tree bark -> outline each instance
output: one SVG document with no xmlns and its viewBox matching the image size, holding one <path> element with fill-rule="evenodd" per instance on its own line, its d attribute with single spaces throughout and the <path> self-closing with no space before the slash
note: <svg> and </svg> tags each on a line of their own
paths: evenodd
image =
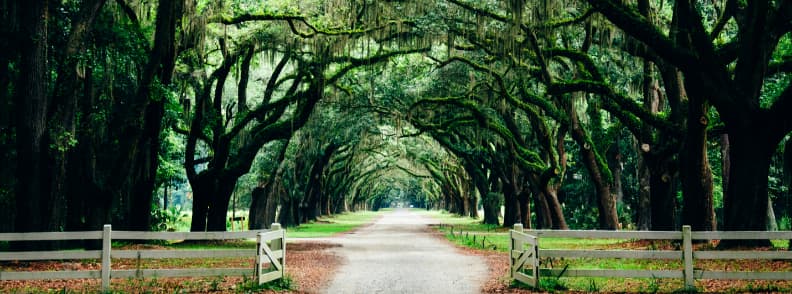
<svg viewBox="0 0 792 294">
<path fill-rule="evenodd" d="M 562 207 L 558 199 L 557 193 L 558 189 L 556 187 L 545 185 L 545 188 L 542 193 L 547 202 L 549 206 L 549 210 L 551 214 L 552 224 L 552 229 L 559 230 L 568 230 L 569 228 L 566 222 Z"/>
<path fill-rule="evenodd" d="M 721 135 L 721 169 L 721 184 L 723 192 L 723 203 L 728 202 L 728 189 L 730 180 L 731 170 L 731 164 L 730 155 L 731 151 L 729 139 L 729 135 L 726 133 Z"/>
<path fill-rule="evenodd" d="M 48 93 L 49 77 L 47 63 L 48 55 L 47 48 L 48 32 L 47 28 L 48 14 L 48 1 L 38 0 L 22 1 L 19 8 L 19 17 L 21 32 L 19 46 L 21 54 L 15 99 L 17 168 L 16 172 L 17 184 L 15 193 L 18 197 L 16 203 L 17 212 L 15 226 L 16 232 L 45 231 L 54 231 L 59 228 L 50 227 L 48 207 L 50 186 L 47 174 L 47 156 L 49 145 L 44 141 L 47 129 Z"/>
<path fill-rule="evenodd" d="M 282 177 L 285 167 L 284 161 L 289 143 L 289 140 L 282 144 L 277 157 L 278 167 L 270 175 L 262 186 L 255 189 L 251 192 L 252 200 L 249 211 L 248 222 L 248 229 L 253 230 L 265 228 L 269 228 L 275 220 L 277 208 L 280 199 L 279 194 L 282 183 Z"/>
<path fill-rule="evenodd" d="M 316 220 L 316 218 L 322 214 L 323 202 L 322 200 L 325 193 L 322 188 L 322 175 L 331 158 L 341 145 L 332 143 L 327 145 L 314 161 L 308 176 L 308 181 L 306 185 L 305 198 L 302 203 L 302 221 L 304 222 Z"/>
<path fill-rule="evenodd" d="M 674 164 L 670 158 L 647 156 L 643 157 L 648 166 L 649 172 L 650 187 L 651 195 L 650 199 L 651 207 L 651 222 L 650 229 L 654 231 L 669 231 L 678 230 L 675 220 L 676 210 L 676 195 L 675 176 L 671 166 Z"/>
<path fill-rule="evenodd" d="M 176 29 L 182 18 L 184 0 L 160 2 L 157 7 L 156 28 L 153 47 L 143 71 L 135 98 L 129 105 L 127 113 L 115 124 L 121 126 L 119 142 L 119 157 L 110 177 L 109 193 L 118 195 L 127 202 L 121 203 L 116 199 L 116 205 L 129 203 L 129 209 L 121 208 L 128 213 L 120 216 L 123 221 L 118 225 L 122 228 L 133 230 L 148 230 L 150 226 L 150 218 L 156 175 L 159 163 L 158 158 L 161 126 L 164 112 L 164 97 L 152 97 L 153 88 L 158 86 L 155 80 L 159 80 L 159 85 L 164 86 L 171 83 L 176 60 Z M 142 124 L 139 118 L 143 118 Z"/>
<path fill-rule="evenodd" d="M 768 204 L 768 177 L 771 158 L 776 145 L 768 141 L 768 135 L 764 133 L 761 127 L 748 127 L 744 129 L 729 129 L 730 155 L 729 153 L 730 171 L 727 191 L 728 195 L 724 200 L 724 222 L 723 229 L 731 231 L 762 231 L 766 229 Z M 769 245 L 769 240 L 758 240 L 751 242 L 743 242 L 748 244 Z"/>
<path fill-rule="evenodd" d="M 682 167 L 683 197 L 683 225 L 690 225 L 694 231 L 714 231 L 716 227 L 713 203 L 712 175 L 707 156 L 707 129 L 708 121 L 707 112 L 708 108 L 705 102 L 698 99 L 699 95 L 691 95 L 688 105 L 687 134 L 680 160 Z"/>
<path fill-rule="evenodd" d="M 588 136 L 582 128 L 573 108 L 570 115 L 570 133 L 580 148 L 581 156 L 584 165 L 590 174 L 595 186 L 598 200 L 597 203 L 599 212 L 598 217 L 599 229 L 614 230 L 619 227 L 615 200 L 612 193 L 612 180 L 607 177 L 602 171 L 608 167 L 602 165 L 598 160 L 596 152 L 590 142 L 587 138 Z"/>
<path fill-rule="evenodd" d="M 650 230 L 652 222 L 651 215 L 652 208 L 651 203 L 651 188 L 650 183 L 651 179 L 650 175 L 650 171 L 643 156 L 639 156 L 637 165 L 638 175 L 638 181 L 639 189 L 637 213 L 637 218 L 636 223 L 638 230 Z M 640 147 L 637 147 L 639 155 L 641 153 Z"/>
<path fill-rule="evenodd" d="M 534 201 L 534 205 L 536 216 L 536 225 L 535 225 L 537 229 L 551 229 L 553 226 L 552 213 L 546 197 L 539 189 L 532 189 L 534 190 L 531 194 L 533 195 Z"/>
</svg>

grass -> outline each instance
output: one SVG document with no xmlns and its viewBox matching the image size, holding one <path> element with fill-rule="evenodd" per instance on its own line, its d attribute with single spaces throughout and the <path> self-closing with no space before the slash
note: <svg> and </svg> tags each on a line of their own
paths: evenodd
<svg viewBox="0 0 792 294">
<path fill-rule="evenodd" d="M 299 227 L 287 228 L 286 233 L 288 238 L 308 238 L 329 237 L 340 233 L 347 232 L 369 223 L 380 214 L 380 212 L 364 211 L 360 211 L 352 213 L 339 214 L 330 217 L 322 218 L 310 223 L 301 224 Z"/>
<path fill-rule="evenodd" d="M 542 277 L 540 284 L 541 290 L 553 292 L 568 289 L 572 291 L 604 292 L 688 292 L 695 289 L 685 289 L 681 279 L 630 278 L 600 278 L 582 277 L 578 278 L 560 277 Z M 461 246 L 481 249 L 481 239 L 485 238 L 486 248 L 504 252 L 508 251 L 510 241 L 507 228 L 481 224 L 481 220 L 467 217 L 463 217 L 439 211 L 427 211 L 422 214 L 436 218 L 441 225 L 437 227 L 451 241 Z M 579 258 L 542 258 L 543 267 L 579 269 L 663 270 L 678 270 L 682 268 L 682 262 L 678 260 L 611 259 Z M 655 243 L 632 242 L 637 240 L 615 239 L 544 238 L 540 238 L 539 247 L 543 249 L 591 249 L 630 250 L 642 248 L 654 248 L 663 249 L 675 245 L 661 242 Z M 734 291 L 738 292 L 773 291 L 792 292 L 792 283 L 773 281 L 717 281 L 697 280 L 697 290 L 710 291 Z M 727 260 L 723 261 L 707 260 L 697 260 L 694 266 L 707 270 L 732 270 L 739 269 L 761 271 L 792 271 L 792 264 L 780 262 L 747 261 Z M 788 245 L 788 240 L 771 240 L 775 249 L 785 249 Z M 513 281 L 512 287 L 521 288 L 529 286 Z"/>
</svg>

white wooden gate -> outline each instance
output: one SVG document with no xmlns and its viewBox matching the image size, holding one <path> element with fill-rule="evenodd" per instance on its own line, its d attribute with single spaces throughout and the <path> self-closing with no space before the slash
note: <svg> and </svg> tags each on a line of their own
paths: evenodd
<svg viewBox="0 0 792 294">
<path fill-rule="evenodd" d="M 522 225 L 515 225 L 515 229 L 510 231 L 510 270 L 510 276 L 516 280 L 536 288 L 538 287 L 539 275 L 538 243 L 536 237 L 523 232 Z"/>
<path fill-rule="evenodd" d="M 257 247 L 255 271 L 259 284 L 283 278 L 284 274 L 286 261 L 285 262 L 286 253 L 285 230 L 282 230 L 280 224 L 273 224 L 272 231 L 258 234 L 257 239 Z M 265 269 L 262 264 L 270 264 L 269 270 Z"/>
</svg>

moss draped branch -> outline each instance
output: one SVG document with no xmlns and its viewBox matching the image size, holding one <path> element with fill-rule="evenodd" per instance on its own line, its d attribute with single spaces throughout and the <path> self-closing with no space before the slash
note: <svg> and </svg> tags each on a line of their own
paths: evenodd
<svg viewBox="0 0 792 294">
<path fill-rule="evenodd" d="M 305 16 L 296 14 L 252 14 L 246 13 L 231 17 L 225 16 L 219 16 L 211 19 L 209 23 L 219 23 L 227 25 L 233 25 L 253 21 L 285 21 L 293 33 L 303 38 L 311 38 L 318 35 L 333 36 L 348 35 L 352 36 L 357 35 L 363 35 L 372 32 L 384 29 L 393 25 L 407 24 L 408 26 L 413 23 L 409 21 L 395 20 L 388 21 L 380 25 L 374 27 L 357 29 L 322 29 L 312 24 Z M 309 31 L 307 33 L 299 30 L 296 23 L 300 23 L 307 27 Z"/>
<path fill-rule="evenodd" d="M 604 82 L 599 81 L 581 80 L 575 80 L 577 81 L 559 82 L 549 85 L 548 90 L 551 94 L 558 95 L 577 92 L 583 92 L 601 95 L 616 103 L 612 104 L 606 102 L 603 106 L 627 125 L 634 124 L 646 123 L 656 128 L 677 136 L 682 136 L 681 128 L 672 123 L 650 113 L 644 109 L 633 100 L 612 90 L 612 88 Z M 642 128 L 634 125 L 630 128 L 639 130 Z M 641 118 L 639 121 L 631 117 Z M 628 116 L 625 112 L 629 113 Z"/>
<path fill-rule="evenodd" d="M 640 14 L 635 10 L 621 3 L 621 1 L 607 0 L 588 0 L 589 3 L 609 20 L 632 36 L 650 47 L 661 57 L 667 60 L 679 68 L 689 70 L 696 70 L 699 66 L 698 61 L 694 53 L 687 49 L 677 46 L 670 38 L 665 35 L 645 17 Z"/>
</svg>

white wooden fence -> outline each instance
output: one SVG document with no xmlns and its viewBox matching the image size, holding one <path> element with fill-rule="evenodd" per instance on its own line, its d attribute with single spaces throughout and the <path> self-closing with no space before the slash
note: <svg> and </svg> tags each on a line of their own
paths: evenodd
<svg viewBox="0 0 792 294">
<path fill-rule="evenodd" d="M 102 250 L 25 251 L 21 252 L 0 252 L 0 261 L 70 260 L 79 259 L 101 259 L 101 270 L 36 271 L 32 272 L 18 271 L 0 271 L 0 280 L 28 280 L 101 278 L 102 291 L 109 288 L 111 278 L 183 277 L 226 276 L 256 276 L 259 284 L 282 278 L 284 273 L 286 245 L 285 232 L 278 223 L 274 223 L 271 230 L 235 232 L 160 232 L 112 231 L 110 225 L 105 225 L 103 231 L 57 232 L 14 233 L 0 233 L 0 241 L 42 241 L 65 240 L 102 240 Z M 225 258 L 228 257 L 255 257 L 255 268 L 205 268 L 183 269 L 149 269 L 115 270 L 111 269 L 111 258 L 128 259 L 200 258 Z M 180 250 L 111 250 L 111 240 L 220 240 L 253 239 L 257 239 L 257 249 Z M 261 265 L 270 264 L 268 269 Z"/>
<path fill-rule="evenodd" d="M 777 240 L 792 239 L 792 231 L 710 231 L 692 232 L 690 226 L 683 226 L 682 231 L 587 231 L 565 230 L 538 230 L 524 231 L 521 224 L 517 224 L 510 232 L 510 266 L 512 278 L 537 288 L 540 276 L 591 277 L 648 278 L 673 278 L 684 279 L 685 287 L 695 287 L 695 279 L 762 280 L 792 280 L 792 272 L 757 272 L 735 271 L 713 271 L 694 268 L 695 260 L 715 259 L 730 260 L 744 259 L 763 260 L 792 260 L 792 251 L 693 251 L 692 240 Z M 605 239 L 674 240 L 682 240 L 682 250 L 579 250 L 557 249 L 539 249 L 541 237 Z M 682 268 L 677 270 L 642 270 L 542 268 L 539 259 L 540 257 L 557 258 L 612 258 L 682 260 Z"/>
</svg>

